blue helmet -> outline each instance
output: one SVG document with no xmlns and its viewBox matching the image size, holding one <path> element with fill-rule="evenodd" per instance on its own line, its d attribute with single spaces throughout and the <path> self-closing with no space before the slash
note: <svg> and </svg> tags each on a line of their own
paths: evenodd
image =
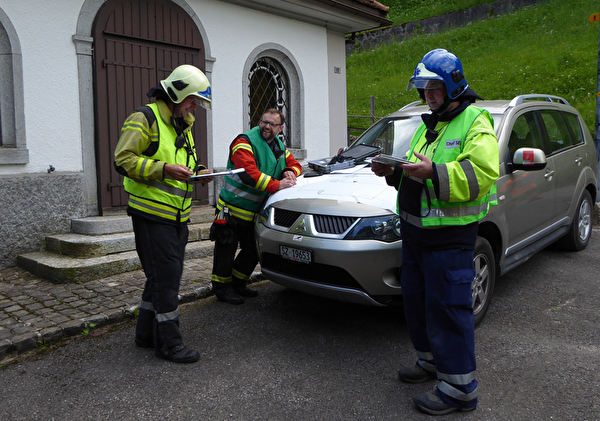
<svg viewBox="0 0 600 421">
<path fill-rule="evenodd" d="M 418 89 L 432 89 L 435 85 L 429 84 L 433 80 L 437 80 L 442 81 L 445 85 L 447 90 L 447 94 L 450 99 L 454 99 L 461 95 L 469 86 L 463 74 L 463 68 L 461 62 L 455 55 L 444 49 L 439 49 L 435 49 L 427 53 L 418 64 L 407 86 L 407 91 L 414 87 Z"/>
</svg>

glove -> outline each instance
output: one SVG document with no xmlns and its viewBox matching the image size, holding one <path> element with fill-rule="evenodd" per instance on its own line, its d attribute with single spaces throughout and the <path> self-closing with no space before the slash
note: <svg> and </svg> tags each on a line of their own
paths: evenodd
<svg viewBox="0 0 600 421">
<path fill-rule="evenodd" d="M 210 228 L 209 237 L 210 240 L 226 245 L 232 244 L 236 240 L 235 229 L 236 223 L 229 213 L 229 209 L 225 206 L 216 216 L 214 221 Z"/>
</svg>

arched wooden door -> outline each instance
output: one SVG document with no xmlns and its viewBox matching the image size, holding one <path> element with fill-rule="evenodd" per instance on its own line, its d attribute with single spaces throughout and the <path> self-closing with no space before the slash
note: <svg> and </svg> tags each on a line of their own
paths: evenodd
<svg viewBox="0 0 600 421">
<path fill-rule="evenodd" d="M 190 17 L 182 8 L 168 0 L 108 0 L 98 12 L 94 25 L 94 79 L 96 150 L 101 211 L 124 209 L 127 204 L 127 194 L 123 188 L 123 177 L 116 172 L 113 165 L 115 147 L 118 141 L 122 124 L 131 112 L 150 101 L 146 94 L 150 88 L 155 86 L 180 64 L 191 64 L 205 71 L 204 44 L 198 29 Z M 207 134 L 206 111 L 199 107 L 195 112 L 196 120 L 193 133 L 200 162 L 207 162 Z M 194 199 L 204 204 L 208 203 L 208 189 L 197 183 L 194 192 Z"/>
</svg>

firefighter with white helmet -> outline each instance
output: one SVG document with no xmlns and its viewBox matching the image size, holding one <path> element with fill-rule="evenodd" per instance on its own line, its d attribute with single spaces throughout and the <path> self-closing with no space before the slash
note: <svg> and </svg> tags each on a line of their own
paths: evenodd
<svg viewBox="0 0 600 421">
<path fill-rule="evenodd" d="M 461 61 L 446 49 L 435 49 L 426 54 L 416 67 L 407 89 L 416 88 L 431 112 L 422 115 L 423 121 L 413 136 L 407 158 L 411 163 L 393 167 L 374 163 L 371 171 L 386 178 L 386 182 L 398 189 L 398 213 L 401 219 L 402 255 L 401 281 L 406 321 L 417 359 L 416 365 L 398 370 L 399 380 L 409 383 L 419 383 L 437 379 L 438 383 L 432 391 L 415 396 L 413 400 L 419 409 L 434 416 L 459 411 L 469 411 L 476 408 L 478 401 L 471 285 L 475 275 L 473 260 L 479 222 L 487 213 L 490 205 L 495 203 L 495 182 L 499 174 L 499 153 L 492 118 L 487 111 L 472 104 L 480 97 L 472 91 L 464 76 Z"/>
<path fill-rule="evenodd" d="M 124 178 L 124 187 L 129 195 L 127 212 L 132 218 L 137 252 L 147 278 L 138 315 L 135 339 L 136 346 L 154 349 L 157 356 L 178 363 L 197 362 L 200 356 L 196 350 L 184 345 L 179 327 L 179 290 L 183 267 L 185 248 L 188 238 L 188 224 L 190 215 L 193 187 L 188 178 L 195 173 L 212 173 L 198 161 L 191 129 L 195 119 L 192 113 L 199 106 L 210 109 L 211 91 L 209 80 L 201 70 L 191 65 L 181 65 L 147 93 L 149 98 L 155 98 L 154 102 L 139 108 L 129 116 L 123 125 L 120 138 L 115 151 L 115 168 Z M 210 182 L 213 178 L 206 178 L 204 182 Z"/>
</svg>

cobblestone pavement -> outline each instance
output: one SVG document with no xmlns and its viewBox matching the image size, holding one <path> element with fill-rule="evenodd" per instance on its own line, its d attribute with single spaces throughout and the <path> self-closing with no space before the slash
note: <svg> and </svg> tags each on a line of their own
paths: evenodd
<svg viewBox="0 0 600 421">
<path fill-rule="evenodd" d="M 127 317 L 133 317 L 139 305 L 145 280 L 143 271 L 139 270 L 78 284 L 54 284 L 39 278 L 24 270 L 16 267 L 0 271 L 0 364 L 41 345 L 55 343 L 65 338 L 81 334 L 87 329 L 123 321 Z M 212 266 L 212 255 L 205 258 L 185 261 L 180 290 L 180 303 L 186 303 L 213 295 L 210 282 Z M 260 276 L 256 271 L 252 278 Z"/>
</svg>

